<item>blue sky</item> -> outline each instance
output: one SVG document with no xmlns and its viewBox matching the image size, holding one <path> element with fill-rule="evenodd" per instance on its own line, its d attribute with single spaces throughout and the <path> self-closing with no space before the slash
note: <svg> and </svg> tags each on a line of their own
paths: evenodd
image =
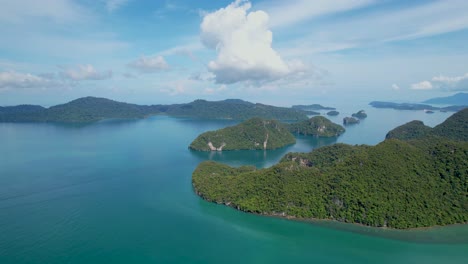
<svg viewBox="0 0 468 264">
<path fill-rule="evenodd" d="M 468 89 L 468 1 L 460 0 L 427 1 L 353 0 L 304 0 L 222 1 L 156 0 L 152 1 L 132 0 L 2 0 L 0 14 L 0 106 L 28 103 L 51 105 L 90 95 L 137 103 L 149 104 L 187 102 L 199 98 L 211 100 L 234 98 L 279 105 L 341 101 L 367 102 L 373 100 L 417 101 L 436 96 L 444 96 Z"/>
</svg>

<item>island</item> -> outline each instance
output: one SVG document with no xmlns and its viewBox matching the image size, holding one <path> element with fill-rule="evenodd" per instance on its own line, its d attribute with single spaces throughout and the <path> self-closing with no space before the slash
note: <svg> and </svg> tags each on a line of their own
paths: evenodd
<svg viewBox="0 0 468 264">
<path fill-rule="evenodd" d="M 468 104 L 464 105 L 455 105 L 443 107 L 435 107 L 427 104 L 409 103 L 396 103 L 390 102 L 374 101 L 369 103 L 372 107 L 379 108 L 386 108 L 400 110 L 433 110 L 431 111 L 437 110 L 444 111 L 457 112 L 463 109 L 468 107 Z"/>
<path fill-rule="evenodd" d="M 346 117 L 344 118 L 343 119 L 343 123 L 345 126 L 350 125 L 359 124 L 360 122 L 359 120 L 353 117 Z"/>
<path fill-rule="evenodd" d="M 340 135 L 346 131 L 343 127 L 332 122 L 326 118 L 321 116 L 316 116 L 304 121 L 293 123 L 287 125 L 288 129 L 293 133 L 298 134 L 309 136 L 322 137 L 336 137 Z"/>
<path fill-rule="evenodd" d="M 90 97 L 83 97 L 64 104 L 58 105 L 47 108 L 41 106 L 27 105 L 0 107 L 0 122 L 52 122 L 81 123 L 94 122 L 107 119 L 139 119 L 154 115 L 164 115 L 180 117 L 186 117 L 210 119 L 222 119 L 245 120 L 254 117 L 259 117 L 267 119 L 287 120 L 289 121 L 308 120 L 307 112 L 299 109 L 272 106 L 258 103 L 253 103 L 237 99 L 229 99 L 221 101 L 216 101 L 196 100 L 192 102 L 183 104 L 161 105 L 139 105 L 120 102 L 104 98 Z"/>
<path fill-rule="evenodd" d="M 328 107 L 320 105 L 321 104 L 312 104 L 310 105 L 294 105 L 291 107 L 295 109 L 308 110 L 336 110 L 336 108 L 332 107 Z"/>
<path fill-rule="evenodd" d="M 224 128 L 219 130 L 206 132 L 200 135 L 190 144 L 189 148 L 193 150 L 206 151 L 244 150 L 263 150 L 280 148 L 295 143 L 295 137 L 290 133 L 288 128 L 283 124 L 275 120 L 266 120 L 259 118 L 252 118 L 237 125 Z"/>
<path fill-rule="evenodd" d="M 295 138 L 293 133 L 302 135 L 320 137 L 336 137 L 345 132 L 345 129 L 339 125 L 335 124 L 326 118 L 321 116 L 316 116 L 304 121 L 293 123 L 282 123 L 276 120 L 267 120 L 259 118 L 253 118 L 236 125 L 213 131 L 209 131 L 201 134 L 190 144 L 189 148 L 193 150 L 202 151 L 250 150 L 263 150 L 280 148 L 295 143 Z"/>
<path fill-rule="evenodd" d="M 356 113 L 353 113 L 352 116 L 353 117 L 360 119 L 364 119 L 367 118 L 367 115 L 364 110 L 361 110 Z"/>
<path fill-rule="evenodd" d="M 339 112 L 334 110 L 332 111 L 327 112 L 327 115 L 330 116 L 335 116 L 339 115 Z"/>
<path fill-rule="evenodd" d="M 468 222 L 468 139 L 468 108 L 453 115 L 441 124 L 429 130 L 411 132 L 411 127 L 421 130 L 421 124 L 414 122 L 402 129 L 392 132 L 394 138 L 387 139 L 375 146 L 336 144 L 316 149 L 309 153 L 289 153 L 276 165 L 263 169 L 247 166 L 237 168 L 211 161 L 202 162 L 193 172 L 192 179 L 194 190 L 199 196 L 208 201 L 229 206 L 242 211 L 269 216 L 278 216 L 293 219 L 322 219 L 380 227 L 401 229 L 437 226 Z"/>
</svg>

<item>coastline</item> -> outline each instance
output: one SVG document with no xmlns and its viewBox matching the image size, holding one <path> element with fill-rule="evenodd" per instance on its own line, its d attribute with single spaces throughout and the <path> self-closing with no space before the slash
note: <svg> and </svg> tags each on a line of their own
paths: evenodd
<svg viewBox="0 0 468 264">
<path fill-rule="evenodd" d="M 385 226 L 373 226 L 367 225 L 360 223 L 350 222 L 346 222 L 335 219 L 317 218 L 300 218 L 295 216 L 287 215 L 283 213 L 260 213 L 243 210 L 230 202 L 222 203 L 214 201 L 207 199 L 200 193 L 198 191 L 194 185 L 192 184 L 193 189 L 196 195 L 203 200 L 207 202 L 212 203 L 217 205 L 229 207 L 238 211 L 244 213 L 255 215 L 281 219 L 294 221 L 299 222 L 316 224 L 322 226 L 340 230 L 349 231 L 359 233 L 365 233 L 363 232 L 358 232 L 352 230 L 358 228 L 374 231 L 383 232 L 387 231 L 394 232 L 404 232 L 408 233 L 412 232 L 416 232 L 433 231 L 437 229 L 444 228 L 448 228 L 462 226 L 467 227 L 467 236 L 468 234 L 468 222 L 460 223 L 456 223 L 445 225 L 440 225 L 420 227 L 404 228 L 396 228 Z M 465 241 L 462 243 L 468 243 L 468 236 L 461 241 Z M 337 228 L 339 224 L 342 228 Z M 343 228 L 347 226 L 352 228 Z"/>
</svg>

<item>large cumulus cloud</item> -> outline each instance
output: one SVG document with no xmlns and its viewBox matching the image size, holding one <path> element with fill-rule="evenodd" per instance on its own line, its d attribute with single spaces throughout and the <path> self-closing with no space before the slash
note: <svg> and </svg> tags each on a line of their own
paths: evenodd
<svg viewBox="0 0 468 264">
<path fill-rule="evenodd" d="M 217 55 L 216 59 L 208 63 L 208 68 L 215 76 L 215 81 L 218 83 L 229 84 L 244 81 L 254 81 L 275 80 L 281 78 L 298 70 L 303 66 L 297 62 L 289 63 L 284 61 L 281 57 L 272 47 L 273 34 L 268 28 L 269 15 L 263 11 L 249 11 L 251 8 L 251 3 L 247 1 L 237 0 L 226 7 L 205 15 L 201 24 L 201 41 L 206 47 L 216 50 Z"/>
</svg>

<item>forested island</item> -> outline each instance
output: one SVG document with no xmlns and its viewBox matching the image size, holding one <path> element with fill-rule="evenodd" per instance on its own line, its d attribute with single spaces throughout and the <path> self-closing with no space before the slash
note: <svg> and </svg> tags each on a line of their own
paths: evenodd
<svg viewBox="0 0 468 264">
<path fill-rule="evenodd" d="M 228 127 L 214 131 L 205 132 L 200 135 L 190 144 L 189 148 L 194 150 L 205 151 L 243 150 L 275 149 L 295 143 L 295 138 L 292 133 L 320 137 L 333 137 L 341 135 L 345 131 L 343 127 L 333 123 L 324 117 L 316 116 L 304 121 L 288 124 L 273 120 L 267 120 L 259 118 L 252 118 L 237 125 Z"/>
<path fill-rule="evenodd" d="M 340 135 L 346 131 L 343 127 L 332 122 L 326 118 L 321 116 L 317 116 L 306 120 L 290 124 L 287 125 L 288 129 L 293 133 L 298 134 L 309 136 L 324 137 L 336 137 Z"/>
<path fill-rule="evenodd" d="M 367 115 L 364 110 L 361 110 L 357 112 L 352 114 L 352 117 L 359 119 L 363 119 L 367 118 Z"/>
<path fill-rule="evenodd" d="M 225 119 L 244 120 L 255 117 L 259 117 L 267 119 L 288 120 L 294 121 L 307 119 L 307 112 L 299 109 L 279 107 L 256 103 L 256 104 L 236 99 L 229 99 L 221 101 L 216 101 L 196 100 L 190 103 L 183 104 L 161 105 L 141 105 L 124 103 L 111 100 L 105 98 L 87 97 L 77 99 L 65 104 L 53 106 L 49 108 L 33 105 L 25 105 L 4 107 L 0 107 L 0 122 L 67 122 L 71 123 L 90 122 L 94 122 L 107 119 L 139 119 L 158 114 L 180 117 L 187 117 L 217 119 Z"/>
<path fill-rule="evenodd" d="M 295 138 L 289 131 L 285 125 L 275 120 L 266 120 L 259 118 L 253 118 L 237 125 L 225 128 L 219 130 L 206 132 L 200 135 L 190 144 L 189 148 L 194 150 L 207 151 L 240 150 L 274 149 L 295 143 Z"/>
<path fill-rule="evenodd" d="M 359 119 L 352 117 L 346 117 L 344 118 L 343 119 L 343 123 L 345 126 L 350 125 L 358 124 L 360 123 Z"/>
<path fill-rule="evenodd" d="M 410 103 L 396 103 L 390 102 L 374 101 L 368 104 L 372 106 L 372 107 L 379 108 L 386 108 L 400 110 L 436 110 L 445 111 L 456 112 L 468 107 L 468 102 L 467 105 L 455 105 L 443 107 L 435 107 L 431 105 L 426 104 Z"/>
<path fill-rule="evenodd" d="M 335 116 L 339 115 L 339 112 L 334 110 L 327 112 L 327 115 L 330 116 Z"/>
<path fill-rule="evenodd" d="M 309 153 L 288 153 L 278 164 L 266 169 L 257 169 L 251 166 L 236 168 L 211 161 L 202 162 L 193 173 L 192 178 L 193 187 L 197 194 L 205 200 L 227 205 L 246 212 L 274 216 L 302 219 L 326 219 L 372 226 L 402 229 L 443 225 L 468 222 L 468 108 L 451 116 L 444 122 L 434 128 L 425 127 L 422 123 L 414 121 L 390 131 L 387 139 L 375 146 L 337 144 L 317 149 Z"/>
<path fill-rule="evenodd" d="M 313 104 L 309 105 L 294 105 L 291 107 L 295 109 L 308 110 L 317 110 L 315 111 L 322 110 L 335 110 L 337 109 L 333 107 L 329 107 L 323 106 L 319 104 Z"/>
</svg>

